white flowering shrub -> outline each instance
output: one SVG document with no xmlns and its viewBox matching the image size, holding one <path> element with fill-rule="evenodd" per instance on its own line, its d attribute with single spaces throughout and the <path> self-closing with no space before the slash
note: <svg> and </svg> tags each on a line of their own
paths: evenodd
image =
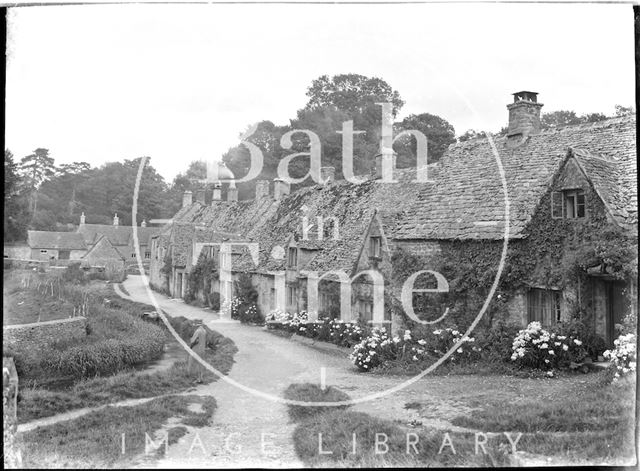
<svg viewBox="0 0 640 471">
<path fill-rule="evenodd" d="M 432 360 L 443 355 L 456 344 L 462 340 L 461 346 L 454 352 L 448 361 L 474 360 L 479 358 L 481 349 L 475 345 L 475 339 L 471 337 L 464 337 L 462 333 L 452 328 L 433 330 L 433 335 L 428 338 L 421 338 L 409 330 L 405 330 L 402 334 L 389 337 L 384 329 L 374 329 L 372 333 L 355 346 L 351 358 L 354 364 L 363 371 L 369 371 L 387 361 L 401 362 L 405 364 L 412 364 Z"/>
<path fill-rule="evenodd" d="M 471 361 L 479 359 L 481 350 L 479 346 L 475 345 L 475 337 L 464 337 L 464 334 L 453 328 L 446 328 L 433 331 L 434 339 L 433 345 L 431 349 L 437 356 L 442 356 L 450 349 L 459 342 L 462 342 L 449 359 L 454 362 L 465 360 Z"/>
<path fill-rule="evenodd" d="M 569 366 L 570 362 L 581 362 L 586 355 L 586 351 L 581 340 L 573 336 L 562 335 L 544 330 L 539 322 L 532 322 L 524 329 L 519 331 L 513 342 L 511 360 L 521 366 L 542 369 L 549 369 Z"/>
<path fill-rule="evenodd" d="M 317 321 L 309 321 L 309 315 L 305 310 L 298 313 L 291 314 L 278 310 L 272 310 L 267 316 L 268 326 L 273 329 L 278 329 L 285 330 L 292 333 L 314 339 L 333 343 L 339 346 L 351 347 L 356 343 L 360 341 L 367 330 L 357 323 L 351 322 L 345 322 L 338 319 L 334 319 L 324 318 Z"/>
<path fill-rule="evenodd" d="M 400 340 L 397 336 L 392 339 L 388 336 L 386 329 L 376 327 L 371 330 L 370 335 L 362 339 L 359 343 L 355 345 L 353 351 L 350 356 L 351 361 L 362 371 L 370 371 L 381 364 L 386 360 L 396 358 L 398 354 Z"/>
<path fill-rule="evenodd" d="M 614 381 L 618 380 L 620 377 L 635 373 L 637 357 L 636 358 L 637 343 L 635 334 L 631 333 L 619 336 L 614 342 L 614 349 L 605 351 L 603 355 L 605 358 L 612 362 L 612 366 L 615 368 Z"/>
</svg>

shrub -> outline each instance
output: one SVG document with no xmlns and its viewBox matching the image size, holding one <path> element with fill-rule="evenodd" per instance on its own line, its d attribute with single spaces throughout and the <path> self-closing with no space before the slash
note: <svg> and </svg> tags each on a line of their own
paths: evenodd
<svg viewBox="0 0 640 471">
<path fill-rule="evenodd" d="M 482 359 L 490 363 L 505 362 L 509 361 L 513 352 L 512 349 L 513 340 L 517 335 L 520 329 L 516 326 L 510 326 L 503 323 L 500 323 L 485 331 L 479 337 L 478 342 L 482 352 Z"/>
<path fill-rule="evenodd" d="M 69 283 L 78 284 L 84 284 L 87 280 L 87 278 L 79 263 L 74 263 L 67 266 L 62 273 L 62 278 L 65 282 Z"/>
<path fill-rule="evenodd" d="M 611 368 L 616 370 L 612 380 L 616 381 L 621 377 L 635 373 L 636 369 L 636 363 L 637 359 L 636 355 L 637 351 L 636 338 L 635 334 L 631 333 L 625 335 L 621 335 L 618 339 L 614 340 L 614 349 L 605 351 L 603 356 L 612 362 Z"/>
<path fill-rule="evenodd" d="M 572 336 L 581 340 L 587 355 L 595 361 L 607 348 L 605 340 L 594 332 L 592 328 L 587 327 L 582 321 L 575 319 L 559 324 L 555 333 L 567 336 Z"/>
<path fill-rule="evenodd" d="M 380 365 L 387 359 L 396 359 L 401 352 L 404 353 L 398 337 L 390 339 L 385 328 L 377 328 L 373 328 L 369 336 L 362 339 L 361 342 L 354 346 L 353 352 L 351 353 L 350 358 L 354 364 L 362 371 L 369 371 Z"/>
<path fill-rule="evenodd" d="M 235 284 L 236 295 L 231 302 L 231 315 L 232 319 L 237 319 L 243 323 L 264 324 L 264 318 L 259 309 L 257 304 L 258 298 L 258 293 L 252 284 L 250 275 L 242 272 Z"/>
<path fill-rule="evenodd" d="M 344 402 L 350 399 L 349 395 L 331 385 L 323 390 L 319 385 L 308 383 L 303 384 L 292 384 L 284 391 L 284 397 L 289 400 L 312 403 L 325 402 Z M 298 421 L 324 412 L 333 411 L 337 409 L 345 409 L 350 406 L 345 404 L 337 406 L 314 406 L 288 405 L 288 411 L 290 418 L 294 421 Z"/>
<path fill-rule="evenodd" d="M 540 322 L 531 322 L 526 329 L 520 330 L 513 342 L 511 360 L 522 366 L 541 369 L 550 369 L 558 367 L 567 367 L 572 362 L 579 362 L 583 360 L 586 354 L 582 341 L 572 336 L 561 335 L 542 329 Z"/>
</svg>

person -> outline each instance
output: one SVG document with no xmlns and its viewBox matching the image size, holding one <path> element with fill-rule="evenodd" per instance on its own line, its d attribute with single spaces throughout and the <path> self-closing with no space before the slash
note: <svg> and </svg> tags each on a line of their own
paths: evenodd
<svg viewBox="0 0 640 471">
<path fill-rule="evenodd" d="M 197 320 L 196 323 L 197 327 L 190 340 L 190 348 L 199 356 L 204 359 L 204 355 L 206 347 L 207 332 L 203 324 L 202 320 Z M 205 368 L 194 358 L 189 354 L 188 361 L 188 370 L 190 374 L 197 375 L 197 382 L 202 383 Z"/>
</svg>

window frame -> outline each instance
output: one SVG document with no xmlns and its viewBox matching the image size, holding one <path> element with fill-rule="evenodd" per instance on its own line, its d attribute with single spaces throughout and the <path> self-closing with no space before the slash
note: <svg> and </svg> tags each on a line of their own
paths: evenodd
<svg viewBox="0 0 640 471">
<path fill-rule="evenodd" d="M 557 289 L 551 289 L 532 287 L 527 291 L 526 302 L 526 306 L 528 323 L 536 321 L 540 322 L 543 327 L 552 327 L 558 324 L 562 319 L 562 291 Z"/>
<path fill-rule="evenodd" d="M 585 191 L 581 188 L 574 188 L 572 189 L 567 189 L 552 191 L 551 196 L 551 217 L 554 219 L 574 220 L 575 219 L 579 220 L 587 217 L 587 208 Z"/>
<path fill-rule="evenodd" d="M 378 235 L 374 235 L 369 237 L 369 252 L 370 258 L 378 259 L 382 259 L 382 237 Z"/>
<path fill-rule="evenodd" d="M 290 247 L 288 248 L 287 257 L 287 267 L 290 268 L 297 268 L 298 264 L 298 248 L 296 247 Z"/>
</svg>

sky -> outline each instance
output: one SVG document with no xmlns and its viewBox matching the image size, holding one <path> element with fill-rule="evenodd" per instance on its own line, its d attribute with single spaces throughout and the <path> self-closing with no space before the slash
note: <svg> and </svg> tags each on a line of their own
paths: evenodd
<svg viewBox="0 0 640 471">
<path fill-rule="evenodd" d="M 266 119 L 285 125 L 307 101 L 306 91 L 313 79 L 325 74 L 355 73 L 382 78 L 401 94 L 406 103 L 398 117 L 427 112 L 447 119 L 460 135 L 467 129 L 497 131 L 507 124 L 507 109 L 513 91 L 536 90 L 544 112 L 565 109 L 613 114 L 615 104 L 630 106 L 635 104 L 633 14 L 631 5 L 472 4 L 322 5 L 156 5 L 118 5 L 43 6 L 9 8 L 8 29 L 6 103 L 6 146 L 19 159 L 39 147 L 48 148 L 58 164 L 84 160 L 95 166 L 114 161 L 150 155 L 152 164 L 169 182 L 193 160 L 218 161 L 227 149 L 239 143 L 239 135 L 253 123 Z"/>
</svg>

